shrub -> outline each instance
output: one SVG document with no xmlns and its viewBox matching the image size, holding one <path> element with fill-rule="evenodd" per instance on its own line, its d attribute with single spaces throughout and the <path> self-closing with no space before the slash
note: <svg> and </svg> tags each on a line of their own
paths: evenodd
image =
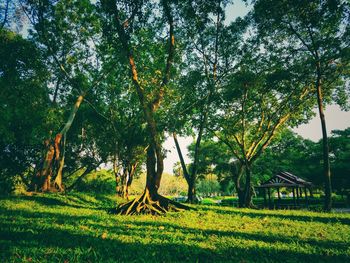
<svg viewBox="0 0 350 263">
<path fill-rule="evenodd" d="M 102 193 L 109 194 L 115 193 L 115 186 L 116 188 L 114 177 L 109 171 L 105 170 L 101 170 L 99 171 L 93 172 L 89 174 L 76 186 L 76 190 L 84 192 Z"/>
</svg>

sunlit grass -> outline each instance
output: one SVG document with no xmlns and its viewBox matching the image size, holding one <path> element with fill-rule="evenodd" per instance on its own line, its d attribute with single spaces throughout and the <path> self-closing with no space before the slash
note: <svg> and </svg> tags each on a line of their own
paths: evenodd
<svg viewBox="0 0 350 263">
<path fill-rule="evenodd" d="M 302 211 L 275 211 L 242 209 L 214 206 L 197 206 L 198 210 L 179 213 L 170 213 L 165 216 L 157 217 L 148 215 L 129 217 L 108 214 L 108 209 L 114 206 L 118 200 L 112 196 L 103 195 L 95 196 L 75 193 L 67 195 L 53 194 L 2 198 L 0 206 L 0 262 L 21 262 L 25 261 L 40 262 L 97 262 L 101 261 L 158 262 L 188 261 L 194 262 L 345 262 L 350 260 L 350 214 L 321 213 Z"/>
</svg>

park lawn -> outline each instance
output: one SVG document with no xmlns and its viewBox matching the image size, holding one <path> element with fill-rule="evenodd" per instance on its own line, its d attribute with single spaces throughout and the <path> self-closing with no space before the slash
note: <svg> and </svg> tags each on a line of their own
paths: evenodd
<svg viewBox="0 0 350 263">
<path fill-rule="evenodd" d="M 101 195 L 95 196 L 78 193 L 71 193 L 67 195 L 53 194 L 40 194 L 29 196 L 1 197 L 0 202 L 0 262 L 9 262 L 131 262 L 331 262 L 350 262 L 350 214 L 323 213 L 303 211 L 276 211 L 243 209 L 215 206 L 196 206 L 197 211 L 187 211 L 179 213 L 169 213 L 165 216 L 118 216 L 108 213 L 108 208 L 115 206 L 116 200 L 113 196 Z"/>
</svg>

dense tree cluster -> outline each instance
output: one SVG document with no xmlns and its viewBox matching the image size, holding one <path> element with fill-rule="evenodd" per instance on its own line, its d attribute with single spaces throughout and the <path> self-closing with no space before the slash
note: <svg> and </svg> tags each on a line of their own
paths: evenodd
<svg viewBox="0 0 350 263">
<path fill-rule="evenodd" d="M 313 183 L 315 189 L 323 189 L 324 180 L 322 176 L 322 140 L 315 142 L 301 137 L 288 129 L 283 129 L 275 139 L 256 161 L 252 167 L 253 181 L 253 186 L 266 181 L 274 175 L 282 171 L 291 171 L 301 177 Z M 217 176 L 217 180 L 220 184 L 220 192 L 226 193 L 234 191 L 233 187 L 235 179 L 237 175 L 237 161 L 231 158 L 230 149 L 223 143 L 211 139 L 203 141 L 201 153 L 199 159 L 199 167 L 201 167 L 199 174 L 200 180 L 212 175 Z M 349 158 L 350 136 L 349 137 L 350 128 L 341 131 L 337 130 L 333 131 L 329 139 L 332 182 L 333 189 L 336 194 L 345 195 L 349 195 L 349 171 L 350 167 L 348 163 Z M 193 160 L 194 154 L 194 143 L 190 147 L 190 155 Z"/>
<path fill-rule="evenodd" d="M 344 108 L 348 108 L 349 84 L 350 5 L 346 0 L 288 1 L 257 0 L 251 2 L 252 9 L 245 17 L 230 21 L 226 14 L 227 7 L 236 3 L 228 0 L 169 1 L 125 0 L 24 0 L 10 1 L 0 0 L 0 189 L 10 192 L 18 180 L 34 191 L 64 191 L 74 188 L 90 172 L 102 165 L 110 166 L 114 174 L 117 194 L 128 199 L 129 188 L 136 174 L 146 169 L 146 182 L 144 192 L 137 198 L 118 207 L 117 212 L 124 214 L 147 213 L 159 214 L 188 208 L 159 194 L 166 153 L 162 146 L 166 136 L 173 136 L 180 161 L 176 171 L 184 177 L 188 185 L 188 203 L 196 202 L 196 185 L 199 179 L 213 173 L 223 188 L 227 186 L 229 181 L 233 182 L 242 207 L 252 207 L 253 186 L 261 177 L 282 169 L 300 168 L 299 161 L 304 160 L 311 168 L 300 171 L 300 175 L 312 176 L 305 171 L 324 168 L 324 178 L 314 178 L 314 182 L 325 183 L 326 209 L 331 208 L 331 170 L 334 174 L 334 187 L 338 192 L 347 187 L 343 177 L 348 171 L 348 131 L 336 131 L 329 142 L 323 110 L 325 104 L 337 103 Z M 309 120 L 315 107 L 319 109 L 323 133 L 322 146 L 304 140 L 286 131 L 286 127 L 294 127 Z M 185 163 L 177 136 L 193 135 L 196 140 L 191 148 L 192 164 Z M 68 178 L 78 172 L 78 178 L 69 184 Z M 212 187 L 219 190 L 219 185 L 215 182 Z M 202 182 L 199 187 L 206 190 Z"/>
</svg>

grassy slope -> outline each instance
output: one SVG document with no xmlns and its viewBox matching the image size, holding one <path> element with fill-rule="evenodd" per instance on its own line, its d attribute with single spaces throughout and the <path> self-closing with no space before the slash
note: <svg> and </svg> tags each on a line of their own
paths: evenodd
<svg viewBox="0 0 350 263">
<path fill-rule="evenodd" d="M 60 195 L 59 194 L 0 198 L 0 262 L 20 262 L 24 261 L 43 262 L 90 262 L 108 261 L 149 262 L 167 262 L 180 261 L 201 262 L 205 261 L 214 262 L 339 262 L 350 262 L 350 214 L 331 214 L 301 211 L 272 211 L 241 209 L 213 206 L 200 206 L 197 211 L 189 211 L 181 213 L 170 213 L 166 216 L 160 217 L 147 216 L 129 217 L 110 215 L 103 208 L 112 207 L 115 201 L 109 196 L 94 197 L 81 194 Z"/>
</svg>

